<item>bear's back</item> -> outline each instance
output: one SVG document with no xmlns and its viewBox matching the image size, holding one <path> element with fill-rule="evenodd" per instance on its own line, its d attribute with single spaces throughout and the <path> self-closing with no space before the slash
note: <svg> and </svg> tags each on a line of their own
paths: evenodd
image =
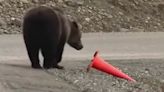
<svg viewBox="0 0 164 92">
<path fill-rule="evenodd" d="M 29 25 L 30 23 L 32 27 L 32 25 L 36 27 L 37 25 L 40 29 L 40 27 L 43 27 L 47 25 L 51 25 L 58 26 L 59 22 L 59 18 L 58 17 L 57 12 L 53 11 L 51 8 L 43 6 L 39 6 L 41 7 L 34 8 L 28 11 L 24 18 L 24 22 L 30 22 Z"/>
</svg>

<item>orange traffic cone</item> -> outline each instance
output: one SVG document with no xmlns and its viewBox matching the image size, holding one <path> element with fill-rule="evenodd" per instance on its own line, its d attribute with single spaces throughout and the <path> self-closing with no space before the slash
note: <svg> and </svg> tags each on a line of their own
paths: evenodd
<svg viewBox="0 0 164 92">
<path fill-rule="evenodd" d="M 98 56 L 98 51 L 96 51 L 94 55 L 94 57 L 92 61 L 88 66 L 87 71 L 89 71 L 91 67 L 92 67 L 103 72 L 110 74 L 112 74 L 112 75 L 117 77 L 126 79 L 130 81 L 137 82 L 135 80 L 130 77 L 119 70 L 113 66 L 106 62 L 101 58 Z"/>
</svg>

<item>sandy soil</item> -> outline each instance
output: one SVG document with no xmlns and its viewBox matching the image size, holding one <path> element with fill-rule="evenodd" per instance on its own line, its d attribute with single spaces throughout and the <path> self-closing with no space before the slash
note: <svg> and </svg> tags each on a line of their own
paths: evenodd
<svg viewBox="0 0 164 92">
<path fill-rule="evenodd" d="M 90 62 L 90 60 L 82 61 L 77 61 L 73 60 L 69 61 L 63 61 L 60 65 L 64 65 L 66 69 L 64 70 L 58 70 L 54 69 L 46 70 L 39 70 L 31 69 L 27 63 L 24 62 L 28 62 L 27 60 L 15 61 L 1 61 L 0 66 L 0 89 L 5 91 L 0 91 L 3 92 L 164 92 L 164 60 L 158 59 L 150 60 L 144 59 L 146 60 L 139 60 L 135 59 L 137 60 L 110 60 L 112 61 L 107 60 L 108 62 L 114 66 L 118 67 L 120 69 L 125 73 L 134 78 L 137 82 L 135 83 L 127 81 L 126 80 L 114 77 L 93 69 L 88 73 L 86 73 L 86 68 L 87 66 Z M 18 64 L 14 62 L 22 62 Z"/>
</svg>

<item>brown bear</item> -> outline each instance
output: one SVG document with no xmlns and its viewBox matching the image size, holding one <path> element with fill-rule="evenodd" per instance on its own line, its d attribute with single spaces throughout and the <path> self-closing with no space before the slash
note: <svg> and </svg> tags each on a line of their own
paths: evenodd
<svg viewBox="0 0 164 92">
<path fill-rule="evenodd" d="M 65 44 L 66 43 L 70 44 L 69 45 L 77 50 L 79 50 L 83 48 L 83 46 L 81 40 L 81 33 L 78 27 L 78 24 L 74 21 L 69 20 L 66 16 L 60 9 L 56 8 L 52 8 L 45 6 L 39 6 L 31 9 L 25 14 L 23 22 L 23 34 L 24 40 L 29 58 L 31 62 L 31 67 L 33 68 L 40 69 L 42 68 L 40 64 L 39 56 L 39 52 L 40 50 L 42 54 L 44 59 L 43 64 L 43 68 L 47 69 L 52 68 L 63 69 L 64 67 L 57 64 L 62 60 L 62 57 L 63 51 Z"/>
</svg>

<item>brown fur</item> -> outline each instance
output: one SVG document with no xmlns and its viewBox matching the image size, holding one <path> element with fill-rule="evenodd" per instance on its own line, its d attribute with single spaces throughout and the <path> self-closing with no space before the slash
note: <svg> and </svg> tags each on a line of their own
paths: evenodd
<svg viewBox="0 0 164 92">
<path fill-rule="evenodd" d="M 81 42 L 81 33 L 76 22 L 72 21 L 69 20 L 60 9 L 56 8 L 57 9 L 53 9 L 45 6 L 39 6 L 28 11 L 24 17 L 23 28 L 23 35 L 25 43 L 30 60 L 33 68 L 41 68 L 40 64 L 39 55 L 39 51 L 40 49 L 44 58 L 44 62 L 43 67 L 48 69 L 51 68 L 55 68 L 62 69 L 63 67 L 58 65 L 59 62 L 61 61 L 64 47 L 66 42 L 71 46 L 76 49 L 79 50 L 83 48 L 83 46 Z"/>
</svg>

